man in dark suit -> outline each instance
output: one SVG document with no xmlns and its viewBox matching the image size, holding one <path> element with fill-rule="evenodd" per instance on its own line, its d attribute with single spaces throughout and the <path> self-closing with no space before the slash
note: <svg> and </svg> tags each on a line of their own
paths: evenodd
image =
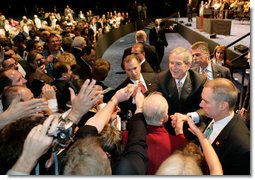
<svg viewBox="0 0 255 180">
<path fill-rule="evenodd" d="M 150 91 L 157 91 L 161 92 L 168 101 L 169 107 L 168 116 L 178 112 L 186 114 L 186 113 L 195 111 L 199 109 L 199 104 L 201 100 L 201 94 L 206 78 L 194 71 L 190 69 L 192 62 L 192 57 L 190 51 L 186 49 L 181 47 L 177 47 L 170 52 L 169 59 L 169 70 L 166 70 L 158 74 L 155 83 Z M 185 122 L 184 127 L 184 133 L 187 139 L 192 139 L 196 137 L 190 133 L 187 129 L 187 125 Z M 170 121 L 165 123 L 166 130 L 174 135 L 175 133 Z"/>
<path fill-rule="evenodd" d="M 66 85 L 70 80 L 71 78 L 72 73 L 70 65 L 62 62 L 56 62 L 53 67 L 53 74 L 54 80 L 55 81 L 51 82 L 51 85 L 55 86 L 56 90 L 56 95 L 58 103 L 59 108 L 62 110 L 67 109 L 65 99 L 69 98 L 68 97 L 64 97 L 65 95 L 63 92 Z"/>
<path fill-rule="evenodd" d="M 141 72 L 152 73 L 154 73 L 154 71 L 150 64 L 148 62 L 145 57 L 145 54 L 144 45 L 140 43 L 137 43 L 133 45 L 131 51 L 132 54 L 136 55 L 140 65 L 141 65 Z"/>
<path fill-rule="evenodd" d="M 227 68 L 223 66 L 221 66 L 210 61 L 210 52 L 208 47 L 208 43 L 202 41 L 198 41 L 192 45 L 192 54 L 195 67 L 193 68 L 192 69 L 207 77 L 207 79 L 211 80 L 217 78 L 221 77 L 222 78 L 232 79 L 230 70 Z"/>
<path fill-rule="evenodd" d="M 160 22 L 159 18 L 158 20 L 157 18 L 155 21 L 155 27 L 151 28 L 149 34 L 149 41 L 150 45 L 152 45 L 156 47 L 157 55 L 158 53 L 160 64 L 162 60 L 162 59 L 164 55 L 164 48 L 168 46 L 168 43 L 165 34 L 165 33 L 169 30 L 165 28 L 165 22 Z"/>
<path fill-rule="evenodd" d="M 90 46 L 85 46 L 82 50 L 80 58 L 76 59 L 78 65 L 83 69 L 86 74 L 87 77 L 90 78 L 91 78 L 92 74 L 92 64 L 94 63 L 95 59 L 95 55 L 96 53 L 94 48 Z"/>
<path fill-rule="evenodd" d="M 141 73 L 141 67 L 138 60 L 137 56 L 133 55 L 128 55 L 124 60 L 124 65 L 125 71 L 128 77 L 116 88 L 116 91 L 122 88 L 127 86 L 129 84 L 136 84 L 138 87 L 140 81 L 146 90 L 148 90 L 151 86 L 154 80 L 155 76 L 155 74 L 153 73 Z M 128 116 L 127 118 L 127 115 L 130 110 L 133 114 L 135 112 L 136 106 L 134 103 L 132 96 L 128 101 L 123 102 L 119 104 L 120 110 L 121 108 L 120 116 L 122 120 L 127 120 Z"/>
<path fill-rule="evenodd" d="M 73 41 L 71 47 L 72 45 L 72 48 L 71 53 L 75 56 L 76 60 L 80 58 L 82 51 L 82 50 L 87 44 L 84 38 L 80 36 L 76 36 L 78 37 L 75 37 Z"/>
<path fill-rule="evenodd" d="M 158 55 L 154 46 L 146 44 L 147 35 L 145 31 L 141 30 L 136 32 L 136 43 L 138 43 L 138 42 L 144 45 L 145 57 L 145 58 L 151 66 L 155 72 L 160 72 L 161 68 L 160 69 L 160 64 Z M 132 47 L 128 47 L 130 48 L 125 49 L 122 58 L 121 66 L 124 71 L 123 63 L 124 59 L 126 56 L 131 54 Z"/>
<path fill-rule="evenodd" d="M 217 154 L 222 165 L 224 175 L 250 175 L 250 133 L 244 122 L 239 115 L 234 113 L 235 105 L 237 101 L 238 92 L 236 87 L 230 80 L 223 78 L 218 78 L 213 80 L 207 81 L 202 92 L 202 100 L 200 105 L 204 111 L 206 116 L 213 119 L 205 130 L 205 135 L 210 126 L 212 130 L 210 135 L 208 135 L 208 140 L 212 145 Z"/>
</svg>

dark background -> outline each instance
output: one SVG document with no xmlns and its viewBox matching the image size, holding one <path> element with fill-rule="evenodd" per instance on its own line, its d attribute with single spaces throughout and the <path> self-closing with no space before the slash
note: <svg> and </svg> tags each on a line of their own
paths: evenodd
<svg viewBox="0 0 255 180">
<path fill-rule="evenodd" d="M 35 14 L 38 14 L 37 8 L 43 8 L 47 12 L 53 12 L 55 9 L 57 12 L 64 13 L 64 9 L 68 4 L 77 14 L 81 9 L 84 13 L 90 9 L 96 14 L 102 14 L 108 11 L 114 11 L 112 10 L 121 11 L 125 11 L 132 12 L 132 6 L 135 0 L 0 0 L 0 11 L 7 17 L 21 17 L 24 15 L 31 17 Z M 186 16 L 187 8 L 187 4 L 188 0 L 137 0 L 137 2 L 145 2 L 148 8 L 147 13 L 149 18 L 158 17 L 166 17 L 171 15 L 175 12 L 180 11 L 181 16 Z M 194 0 L 193 4 L 197 4 L 198 0 Z"/>
</svg>

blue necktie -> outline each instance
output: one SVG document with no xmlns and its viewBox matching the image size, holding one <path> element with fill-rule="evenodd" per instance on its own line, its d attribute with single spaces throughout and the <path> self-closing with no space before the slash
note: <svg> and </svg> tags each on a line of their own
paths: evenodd
<svg viewBox="0 0 255 180">
<path fill-rule="evenodd" d="M 212 122 L 209 127 L 205 130 L 204 135 L 208 140 L 213 130 L 213 126 L 214 122 Z"/>
</svg>

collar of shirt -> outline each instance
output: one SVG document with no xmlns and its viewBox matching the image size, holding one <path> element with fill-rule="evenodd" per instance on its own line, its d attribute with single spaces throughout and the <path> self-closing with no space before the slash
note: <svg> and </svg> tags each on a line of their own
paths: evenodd
<svg viewBox="0 0 255 180">
<path fill-rule="evenodd" d="M 187 76 L 187 71 L 186 74 L 181 80 L 175 79 L 176 85 L 177 86 L 179 81 L 181 81 L 181 85 L 183 86 Z"/>
<path fill-rule="evenodd" d="M 209 139 L 209 142 L 212 143 L 213 143 L 213 142 L 224 128 L 230 121 L 233 117 L 234 116 L 234 112 L 232 111 L 229 116 L 226 117 L 220 120 L 214 122 L 213 127 L 213 131 Z"/>
<path fill-rule="evenodd" d="M 205 69 L 208 79 L 211 80 L 213 79 L 213 76 L 211 63 L 209 60 L 209 63 L 207 67 Z M 200 71 L 199 69 L 200 74 L 202 74 L 202 70 L 203 71 L 201 67 L 200 66 Z"/>
<path fill-rule="evenodd" d="M 207 67 L 205 68 L 206 72 L 212 72 L 211 62 L 209 60 L 209 63 Z M 202 71 L 203 71 L 201 67 L 200 66 L 200 71 L 198 72 L 202 73 Z"/>
<path fill-rule="evenodd" d="M 82 48 L 78 47 L 72 47 L 81 51 L 82 51 Z"/>
<path fill-rule="evenodd" d="M 147 86 L 143 77 L 141 73 L 140 75 L 140 79 L 139 80 L 135 80 L 129 79 L 134 83 L 132 84 L 138 85 L 138 82 L 141 81 L 146 89 L 147 90 L 148 90 Z"/>
<path fill-rule="evenodd" d="M 140 63 L 141 66 L 145 61 L 145 59 L 143 59 Z"/>
</svg>

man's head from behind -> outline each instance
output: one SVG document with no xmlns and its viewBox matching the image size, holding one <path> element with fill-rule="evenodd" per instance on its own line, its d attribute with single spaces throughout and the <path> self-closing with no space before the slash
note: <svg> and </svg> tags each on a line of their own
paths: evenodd
<svg viewBox="0 0 255 180">
<path fill-rule="evenodd" d="M 112 174 L 110 162 L 106 154 L 101 147 L 100 138 L 87 136 L 87 137 L 80 139 L 79 139 L 71 146 L 66 155 L 64 162 L 65 165 L 63 174 L 66 175 L 87 175 L 85 176 L 92 175 L 110 175 Z"/>
<path fill-rule="evenodd" d="M 109 72 L 111 67 L 109 61 L 106 60 L 102 58 L 100 58 L 96 60 L 92 66 L 92 73 L 93 79 L 100 81 L 104 81 L 108 75 Z"/>
<path fill-rule="evenodd" d="M 146 121 L 148 125 L 158 126 L 162 126 L 168 119 L 168 104 L 165 98 L 160 93 L 156 92 L 154 92 L 145 98 L 143 105 L 143 113 Z"/>
<path fill-rule="evenodd" d="M 147 35 L 145 31 L 141 30 L 140 30 L 136 32 L 136 42 L 140 42 L 145 43 L 147 38 Z"/>
</svg>

